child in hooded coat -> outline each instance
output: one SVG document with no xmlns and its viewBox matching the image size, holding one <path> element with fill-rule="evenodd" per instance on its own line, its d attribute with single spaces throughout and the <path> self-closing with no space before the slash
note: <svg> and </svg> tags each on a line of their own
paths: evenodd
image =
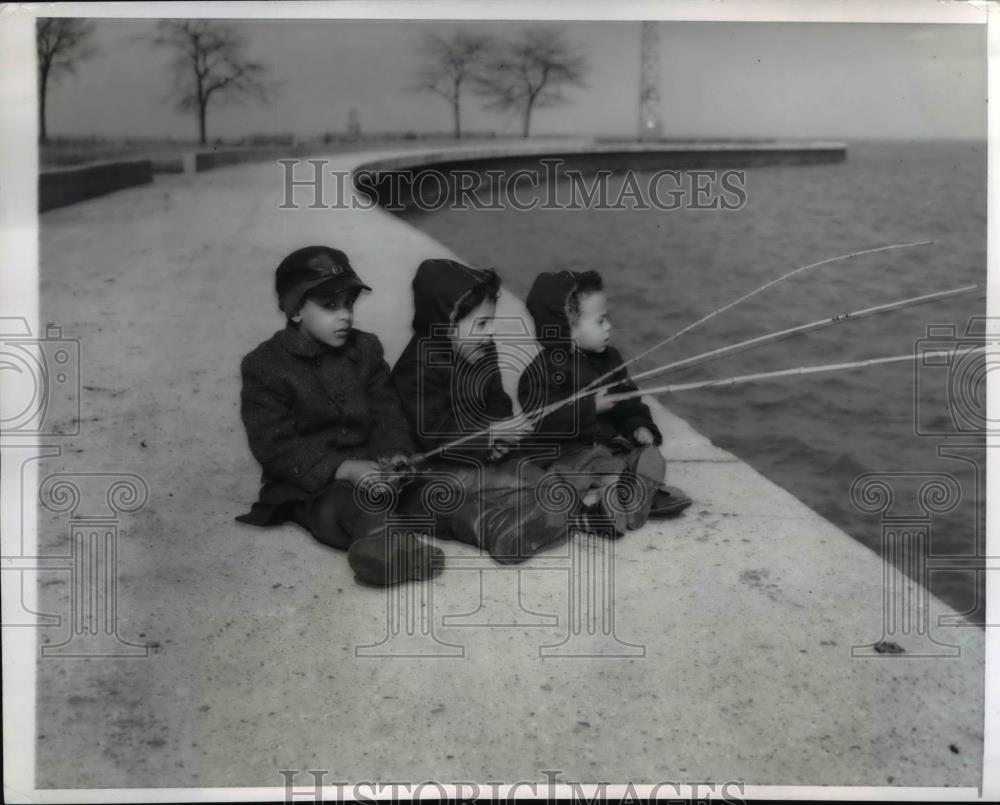
<svg viewBox="0 0 1000 805">
<path fill-rule="evenodd" d="M 503 388 L 494 336 L 495 305 L 501 288 L 495 271 L 473 268 L 448 259 L 431 259 L 420 263 L 412 284 L 414 299 L 413 336 L 393 368 L 391 378 L 420 449 L 434 450 L 465 436 L 465 443 L 446 449 L 431 462 L 427 472 L 419 473 L 425 478 L 446 479 L 457 502 L 450 505 L 447 512 L 430 512 L 437 516 L 436 535 L 451 537 L 487 550 L 498 562 L 516 563 L 567 537 L 567 513 L 554 506 L 542 506 L 545 485 L 541 468 L 517 452 L 516 445 L 532 428 L 526 417 L 515 415 L 512 401 Z"/>
<path fill-rule="evenodd" d="M 648 408 L 638 397 L 610 404 L 607 395 L 638 390 L 623 366 L 622 355 L 608 343 L 610 330 L 600 275 L 596 272 L 559 271 L 555 273 L 543 272 L 535 279 L 525 303 L 533 318 L 541 352 L 519 379 L 518 396 L 524 411 L 531 412 L 566 398 L 604 377 L 600 385 L 612 387 L 602 393 L 584 396 L 552 411 L 538 422 L 534 439 L 559 445 L 559 458 L 550 466 L 586 479 L 584 501 L 590 509 L 614 520 L 616 534 L 642 526 L 648 517 L 657 487 L 663 480 L 666 465 L 658 449 L 663 437 Z"/>
</svg>

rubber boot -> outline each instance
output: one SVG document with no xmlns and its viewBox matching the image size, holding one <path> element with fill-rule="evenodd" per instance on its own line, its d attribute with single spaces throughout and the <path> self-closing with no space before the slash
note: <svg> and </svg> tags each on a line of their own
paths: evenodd
<svg viewBox="0 0 1000 805">
<path fill-rule="evenodd" d="M 676 516 L 691 505 L 693 501 L 684 491 L 675 486 L 661 484 L 657 489 L 654 498 L 654 502 L 649 514 L 649 519 L 664 519 Z"/>
<path fill-rule="evenodd" d="M 384 529 L 379 533 L 371 533 L 353 542 L 348 550 L 348 563 L 362 583 L 377 586 L 387 586 L 404 582 L 428 579 L 439 574 L 444 567 L 444 554 L 442 550 L 423 541 L 412 531 L 396 531 L 388 533 Z"/>
<path fill-rule="evenodd" d="M 569 535 L 567 517 L 547 512 L 533 500 L 533 495 L 526 492 L 520 495 L 521 505 L 507 505 L 486 511 L 480 519 L 479 525 L 483 530 L 483 540 L 493 558 L 502 564 L 514 564 L 522 562 L 545 549 L 564 541 Z"/>
</svg>

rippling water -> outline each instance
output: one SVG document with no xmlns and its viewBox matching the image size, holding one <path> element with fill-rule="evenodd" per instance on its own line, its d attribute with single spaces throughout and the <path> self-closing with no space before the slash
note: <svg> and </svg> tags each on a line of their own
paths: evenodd
<svg viewBox="0 0 1000 805">
<path fill-rule="evenodd" d="M 407 219 L 474 264 L 496 266 L 507 287 L 523 297 L 537 271 L 565 268 L 601 270 L 608 284 L 615 343 L 632 355 L 721 305 L 798 266 L 859 249 L 934 238 L 935 245 L 868 256 L 825 266 L 791 279 L 725 313 L 637 364 L 641 369 L 821 317 L 986 279 L 986 143 L 850 143 L 847 162 L 827 165 L 759 167 L 746 172 L 747 203 L 740 211 L 621 210 L 449 211 L 405 214 Z M 720 446 L 731 451 L 868 546 L 879 551 L 881 528 L 878 515 L 861 512 L 851 503 L 851 483 L 862 473 L 945 473 L 956 478 L 963 497 L 952 511 L 933 516 L 931 553 L 964 557 L 984 552 L 985 491 L 975 465 L 985 468 L 983 438 L 962 437 L 973 446 L 953 451 L 941 445 L 954 443 L 968 426 L 949 404 L 949 382 L 981 374 L 982 360 L 958 372 L 906 363 L 671 395 L 664 402 Z M 985 300 L 973 295 L 844 324 L 668 376 L 655 382 L 699 379 L 910 352 L 930 325 L 953 325 L 961 337 L 972 317 L 985 315 Z M 982 618 L 983 602 L 973 571 L 943 571 L 932 574 L 931 589 L 953 606 Z M 921 479 L 895 480 L 903 510 L 914 503 L 908 495 Z M 915 420 L 937 435 L 918 435 Z"/>
</svg>

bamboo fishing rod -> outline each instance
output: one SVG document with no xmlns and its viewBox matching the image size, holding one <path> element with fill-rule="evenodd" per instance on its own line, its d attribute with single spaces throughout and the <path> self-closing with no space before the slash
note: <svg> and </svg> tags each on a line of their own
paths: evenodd
<svg viewBox="0 0 1000 805">
<path fill-rule="evenodd" d="M 716 359 L 845 322 L 864 318 L 975 292 L 985 288 L 982 282 L 939 292 L 917 296 L 843 313 L 732 344 L 648 370 L 631 377 L 633 382 L 681 368 L 690 368 Z M 531 416 L 540 418 L 562 406 L 612 388 L 621 381 L 616 381 L 603 386 L 592 388 L 588 386 L 575 395 L 556 401 L 533 412 Z"/>
<path fill-rule="evenodd" d="M 982 282 L 952 289 L 899 300 L 832 316 L 801 325 L 756 337 L 742 342 L 722 347 L 661 366 L 633 376 L 631 380 L 636 381 L 682 368 L 690 368 L 696 365 L 806 333 L 846 322 L 968 294 L 984 289 Z M 617 382 L 594 388 L 587 387 L 578 393 L 556 401 L 527 415 L 531 421 L 536 422 L 558 408 L 617 386 Z M 426 460 L 452 447 L 456 447 L 487 434 L 490 429 L 486 428 L 451 442 L 417 457 L 417 461 Z M 608 399 L 618 399 L 614 394 Z"/>
<path fill-rule="evenodd" d="M 648 394 L 653 395 L 716 387 L 732 386 L 753 381 L 866 367 L 897 362 L 909 361 L 925 357 L 962 356 L 986 350 L 986 346 L 979 346 L 962 350 L 944 350 L 869 359 L 843 363 L 811 365 L 769 372 L 750 374 L 720 379 L 678 384 L 671 384 L 608 396 L 614 403 Z"/>
<path fill-rule="evenodd" d="M 934 240 L 894 244 L 866 249 L 840 255 L 799 267 L 765 283 L 757 288 L 714 310 L 654 345 L 629 359 L 600 376 L 583 388 L 565 398 L 558 400 L 531 413 L 528 418 L 535 422 L 561 407 L 575 402 L 585 396 L 596 394 L 602 390 L 598 385 L 646 355 L 680 337 L 700 325 L 771 287 L 796 275 L 832 263 L 874 253 L 933 244 Z M 421 463 L 443 453 L 447 450 L 459 446 L 486 435 L 491 431 L 489 427 L 463 436 L 418 455 L 414 459 L 414 463 Z"/>
<path fill-rule="evenodd" d="M 983 283 L 977 283 L 948 290 L 900 300 L 836 315 L 725 346 L 633 375 L 631 379 L 635 382 L 681 368 L 690 368 L 723 357 L 806 333 L 812 332 L 850 320 L 856 320 L 967 294 L 986 289 Z M 601 389 L 594 389 L 595 394 Z"/>
<path fill-rule="evenodd" d="M 934 240 L 894 244 L 866 249 L 840 255 L 799 267 L 763 284 L 757 288 L 714 310 L 692 323 L 627 360 L 590 383 L 585 390 L 598 385 L 611 376 L 654 351 L 668 344 L 706 322 L 775 285 L 801 273 L 833 263 L 865 255 L 898 249 L 915 247 L 934 244 Z"/>
<path fill-rule="evenodd" d="M 598 386 L 639 359 L 664 346 L 704 323 L 773 286 L 803 272 L 836 262 L 874 253 L 934 244 L 934 240 L 894 244 L 866 249 L 840 255 L 799 267 L 765 283 L 757 288 L 714 310 L 692 323 L 615 367 L 597 378 L 578 391 L 564 399 L 538 410 L 534 415 L 543 417 L 562 406 L 573 403 L 587 395 L 599 391 Z"/>
</svg>

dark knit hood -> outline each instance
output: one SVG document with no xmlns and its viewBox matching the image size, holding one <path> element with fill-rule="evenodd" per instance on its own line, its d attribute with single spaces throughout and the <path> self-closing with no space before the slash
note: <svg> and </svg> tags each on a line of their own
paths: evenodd
<svg viewBox="0 0 1000 805">
<path fill-rule="evenodd" d="M 473 268 L 449 259 L 429 259 L 422 262 L 418 268 L 412 283 L 414 306 L 415 310 L 412 324 L 414 332 L 421 335 L 429 334 L 434 325 L 450 325 L 452 314 L 461 298 L 474 287 L 488 278 L 489 274 L 484 270 Z"/>
<path fill-rule="evenodd" d="M 537 276 L 527 296 L 526 306 L 534 321 L 536 338 L 541 346 L 546 347 L 552 346 L 558 341 L 565 343 L 570 337 L 570 326 L 567 311 L 567 301 L 571 293 L 576 289 L 581 273 L 564 270 L 559 272 L 543 272 Z"/>
</svg>

